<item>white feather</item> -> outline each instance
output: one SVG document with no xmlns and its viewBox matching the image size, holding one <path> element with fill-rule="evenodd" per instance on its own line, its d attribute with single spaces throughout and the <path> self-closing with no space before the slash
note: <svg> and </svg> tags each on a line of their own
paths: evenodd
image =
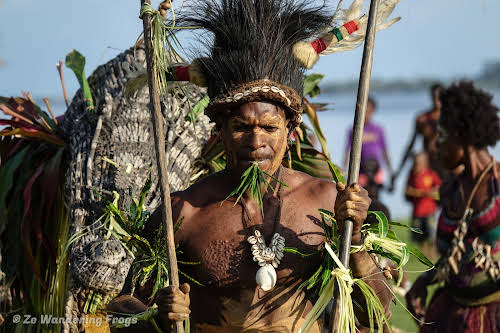
<svg viewBox="0 0 500 333">
<path fill-rule="evenodd" d="M 344 12 L 344 22 L 347 22 L 360 17 L 364 0 L 354 0 L 350 7 L 346 10 Z"/>
<path fill-rule="evenodd" d="M 334 26 L 338 26 L 356 18 L 360 18 L 359 30 L 343 39 L 343 40 L 329 47 L 319 55 L 321 56 L 333 53 L 351 50 L 356 48 L 363 44 L 365 39 L 368 15 L 361 17 L 361 13 L 364 0 L 354 0 L 347 9 L 340 9 L 341 0 L 336 10 L 332 19 L 332 27 L 329 27 L 330 31 Z M 377 22 L 376 31 L 384 30 L 400 20 L 400 17 L 395 18 L 387 21 L 388 18 L 392 13 L 395 7 L 401 0 L 381 0 L 377 13 Z"/>
<path fill-rule="evenodd" d="M 332 18 L 331 22 L 331 26 L 335 26 L 340 18 L 340 17 L 342 13 L 341 6 L 343 2 L 344 1 L 340 0 L 338 3 Z"/>
</svg>

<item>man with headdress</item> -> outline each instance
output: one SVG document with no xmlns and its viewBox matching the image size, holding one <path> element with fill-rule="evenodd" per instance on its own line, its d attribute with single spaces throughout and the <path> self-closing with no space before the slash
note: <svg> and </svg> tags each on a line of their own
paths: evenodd
<svg viewBox="0 0 500 333">
<path fill-rule="evenodd" d="M 224 143 L 228 168 L 196 183 L 184 191 L 172 194 L 173 220 L 184 220 L 174 237 L 187 261 L 200 262 L 186 272 L 205 286 L 183 284 L 180 288 L 167 287 L 159 290 L 155 298 L 160 325 L 166 330 L 175 322 L 189 318 L 195 332 L 298 332 L 315 299 L 313 292 L 298 287 L 322 264 L 320 256 L 312 256 L 304 259 L 292 254 L 273 255 L 277 276 L 270 275 L 270 286 L 256 279 L 256 271 L 266 264 L 252 246 L 260 238 L 264 243 L 297 248 L 301 253 L 312 253 L 320 249 L 325 241 L 318 208 L 334 210 L 339 223 L 349 217 L 354 221 L 353 243 L 361 243 L 360 229 L 366 217 L 370 200 L 366 191 L 357 185 L 347 187 L 323 180 L 281 166 L 290 133 L 301 121 L 303 81 L 303 64 L 293 56 L 294 45 L 307 39 L 331 22 L 321 8 L 313 8 L 293 0 L 223 0 L 219 2 L 200 2 L 190 11 L 184 24 L 202 27 L 213 34 L 213 45 L 206 56 L 195 60 L 187 72 L 191 81 L 205 82 L 211 102 L 206 111 L 216 125 Z M 383 274 L 366 251 L 351 254 L 350 267 L 355 278 L 371 277 L 365 281 L 374 289 L 388 315 L 392 297 L 384 282 Z M 234 198 L 226 199 L 239 184 L 242 173 L 256 161 L 260 169 L 275 177 L 272 189 L 263 188 L 262 209 L 248 192 L 237 202 Z M 107 310 L 122 313 L 136 313 L 146 310 L 144 295 L 150 295 L 150 291 L 137 290 L 135 296 L 123 295 L 112 301 Z M 352 295 L 361 306 L 365 304 L 360 292 L 355 289 Z M 148 322 L 130 326 L 129 331 L 143 331 Z M 150 218 L 153 225 L 161 225 L 159 211 Z M 362 311 L 357 316 L 363 324 L 368 322 L 367 313 Z M 320 332 L 316 325 L 311 331 Z"/>
</svg>

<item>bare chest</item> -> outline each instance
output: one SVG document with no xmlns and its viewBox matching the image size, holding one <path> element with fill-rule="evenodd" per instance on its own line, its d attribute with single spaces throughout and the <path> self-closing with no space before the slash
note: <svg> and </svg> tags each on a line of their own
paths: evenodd
<svg viewBox="0 0 500 333">
<path fill-rule="evenodd" d="M 264 237 L 266 244 L 269 244 L 274 233 L 278 233 L 285 238 L 285 247 L 294 248 L 303 253 L 314 253 L 320 248 L 324 241 L 320 218 L 316 207 L 299 202 L 292 199 L 284 200 L 281 205 L 279 219 L 275 214 L 265 217 L 263 222 L 257 223 L 250 219 L 241 205 L 226 202 L 222 206 L 218 203 L 199 210 L 189 221 L 189 230 L 185 233 L 180 246 L 186 257 L 186 260 L 199 262 L 199 265 L 186 267 L 190 274 L 205 285 L 211 287 L 222 288 L 229 287 L 252 288 L 256 287 L 255 275 L 259 267 L 253 260 L 251 246 L 246 239 L 253 234 L 255 230 L 259 230 Z M 302 258 L 295 254 L 286 252 L 277 269 L 278 285 L 292 276 L 300 280 L 308 277 L 318 266 L 320 262 L 320 255 Z"/>
</svg>

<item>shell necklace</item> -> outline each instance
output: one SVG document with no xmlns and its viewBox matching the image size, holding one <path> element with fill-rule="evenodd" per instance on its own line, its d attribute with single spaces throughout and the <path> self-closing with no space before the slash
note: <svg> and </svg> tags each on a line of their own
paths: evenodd
<svg viewBox="0 0 500 333">
<path fill-rule="evenodd" d="M 276 283 L 277 279 L 276 269 L 284 255 L 283 250 L 285 246 L 285 238 L 275 231 L 269 246 L 267 246 L 263 237 L 259 230 L 254 230 L 254 234 L 248 237 L 247 240 L 251 245 L 252 253 L 254 262 L 257 262 L 260 267 L 256 274 L 256 283 L 262 290 L 267 291 L 273 289 Z M 279 202 L 278 212 L 274 224 L 274 232 L 276 229 L 276 225 L 280 224 L 282 203 L 281 192 L 281 184 L 277 183 L 276 186 L 279 186 L 278 194 Z M 241 200 L 243 208 L 250 221 L 255 226 L 243 199 Z M 279 167 L 277 179 L 280 179 L 282 166 Z M 247 224 L 243 215 L 242 220 L 245 228 L 248 228 Z"/>
</svg>

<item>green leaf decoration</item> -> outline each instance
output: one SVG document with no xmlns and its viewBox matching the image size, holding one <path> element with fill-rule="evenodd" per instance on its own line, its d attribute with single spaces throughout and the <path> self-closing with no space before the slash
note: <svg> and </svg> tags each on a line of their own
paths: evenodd
<svg viewBox="0 0 500 333">
<path fill-rule="evenodd" d="M 320 125 L 318 116 L 317 115 L 316 108 L 304 97 L 304 105 L 303 109 L 310 121 L 314 129 L 317 138 L 321 145 L 323 154 L 330 160 L 330 155 L 328 149 L 328 147 L 325 136 Z"/>
<path fill-rule="evenodd" d="M 84 70 L 86 61 L 84 56 L 76 50 L 71 51 L 66 57 L 66 66 L 72 70 L 75 74 L 82 90 L 84 95 L 85 101 L 87 105 L 87 110 L 94 110 L 94 105 L 93 100 L 89 85 Z"/>
<path fill-rule="evenodd" d="M 395 226 L 402 227 L 409 229 L 411 231 L 419 234 L 423 234 L 423 232 L 420 228 L 416 228 L 409 226 L 409 225 L 396 222 L 389 222 L 389 225 Z"/>
<path fill-rule="evenodd" d="M 263 184 L 266 192 L 269 188 L 274 191 L 273 187 L 267 179 L 268 178 L 275 181 L 279 183 L 283 186 L 287 187 L 287 185 L 273 176 L 264 171 L 259 168 L 258 163 L 254 161 L 250 167 L 245 170 L 241 177 L 241 181 L 237 188 L 234 190 L 226 197 L 224 201 L 232 197 L 237 195 L 234 205 L 236 205 L 247 190 L 251 191 L 250 192 L 250 197 L 257 200 L 257 203 L 260 208 L 262 217 L 264 217 L 263 204 L 262 200 L 263 196 L 262 188 L 261 184 Z"/>
<path fill-rule="evenodd" d="M 396 234 L 393 230 L 389 230 L 387 233 L 387 238 L 392 240 L 399 241 L 399 239 Z"/>
<path fill-rule="evenodd" d="M 283 253 L 284 252 L 295 254 L 301 257 L 301 258 L 305 258 L 319 254 L 319 252 L 308 253 L 304 253 L 300 252 L 297 248 L 291 247 L 286 247 L 283 249 Z"/>
<path fill-rule="evenodd" d="M 190 281 L 199 286 L 204 287 L 205 285 L 192 277 L 182 271 L 179 270 L 179 274 L 180 274 L 186 278 Z"/>
<path fill-rule="evenodd" d="M 310 97 L 314 97 L 318 96 L 321 92 L 321 91 L 318 85 L 320 81 L 324 78 L 323 74 L 312 73 L 314 74 L 307 75 L 304 80 L 304 96 L 309 95 Z"/>
<path fill-rule="evenodd" d="M 390 260 L 397 264 L 399 266 L 400 261 L 401 263 L 401 258 L 396 256 L 393 254 L 389 252 L 387 252 L 381 249 L 375 249 L 377 250 L 372 250 L 368 252 L 371 253 L 377 254 Z"/>
<path fill-rule="evenodd" d="M 151 177 L 149 176 L 141 191 L 139 199 L 133 197 L 127 214 L 121 211 L 118 204 L 119 197 L 118 193 L 113 192 L 114 198 L 112 202 L 108 199 L 94 190 L 105 204 L 104 214 L 98 221 L 104 219 L 105 226 L 108 230 L 108 234 L 117 238 L 125 247 L 131 253 L 135 253 L 135 259 L 132 265 L 132 290 L 138 284 L 144 286 L 149 280 L 154 279 L 153 289 L 149 299 L 152 300 L 159 289 L 168 286 L 168 261 L 162 223 L 154 232 L 152 239 L 145 238 L 143 234 L 146 229 L 150 214 L 144 207 L 145 200 L 152 186 Z M 198 285 L 203 286 L 203 284 L 179 270 L 180 274 L 187 278 L 190 281 Z M 199 265 L 201 262 L 193 262 L 178 260 L 179 265 Z M 174 228 L 174 234 L 181 227 L 184 217 L 181 217 Z M 183 253 L 177 246 L 176 251 L 178 256 Z"/>
<path fill-rule="evenodd" d="M 177 223 L 174 228 L 174 234 L 176 233 L 182 224 L 185 217 L 186 216 L 182 216 Z"/>
<path fill-rule="evenodd" d="M 368 314 L 370 326 L 370 331 L 374 332 L 376 327 L 381 332 L 386 324 L 390 332 L 392 332 L 389 320 L 385 314 L 385 310 L 376 294 L 373 290 L 363 279 L 353 278 L 352 273 L 342 265 L 338 257 L 326 243 L 325 249 L 333 264 L 329 272 L 328 281 L 324 275 L 323 280 L 324 287 L 319 294 L 316 302 L 306 317 L 302 326 L 299 330 L 299 333 L 307 333 L 320 316 L 333 296 L 333 292 L 337 288 L 338 292 L 336 301 L 340 304 L 339 318 L 337 323 L 341 332 L 355 332 L 354 307 L 352 296 L 352 286 L 357 284 L 366 302 L 366 306 L 364 310 Z"/>
<path fill-rule="evenodd" d="M 318 209 L 322 219 L 322 225 L 325 236 L 327 241 L 332 247 L 336 249 L 336 242 L 340 236 L 334 213 L 325 209 Z M 327 224 L 330 223 L 330 225 Z"/>
<path fill-rule="evenodd" d="M 140 199 L 139 203 L 137 208 L 142 212 L 143 207 L 144 205 L 145 199 L 150 190 L 152 186 L 151 175 L 151 173 L 150 173 L 147 179 L 145 184 L 141 190 Z"/>
<path fill-rule="evenodd" d="M 366 282 L 361 279 L 357 279 L 355 283 L 360 289 L 365 299 L 367 307 L 371 331 L 373 331 L 373 327 L 377 327 L 379 332 L 384 331 L 384 325 L 386 322 L 390 332 L 392 331 L 389 320 L 385 314 L 385 310 L 382 305 L 378 297 L 374 291 Z"/>
<path fill-rule="evenodd" d="M 433 269 L 434 265 L 419 249 L 415 247 L 410 244 L 407 244 L 406 246 L 411 254 L 417 258 L 420 262 L 429 267 Z"/>
<path fill-rule="evenodd" d="M 305 281 L 299 286 L 299 290 L 301 290 L 305 287 L 307 287 L 308 290 L 312 288 L 316 283 L 323 270 L 323 265 L 321 265 L 313 274 L 309 279 Z"/>
<path fill-rule="evenodd" d="M 334 181 L 337 183 L 340 182 L 344 184 L 346 184 L 345 179 L 342 173 L 337 165 L 328 160 L 328 165 Z"/>
<path fill-rule="evenodd" d="M 368 214 L 371 214 L 375 216 L 378 222 L 378 232 L 380 237 L 384 238 L 386 237 L 389 230 L 389 223 L 387 218 L 383 212 L 379 211 L 369 211 Z"/>
<path fill-rule="evenodd" d="M 210 99 L 208 95 L 206 94 L 203 98 L 199 100 L 196 104 L 190 111 L 186 118 L 187 121 L 194 123 L 199 115 L 203 113 L 205 109 L 208 105 L 210 103 Z"/>
</svg>

